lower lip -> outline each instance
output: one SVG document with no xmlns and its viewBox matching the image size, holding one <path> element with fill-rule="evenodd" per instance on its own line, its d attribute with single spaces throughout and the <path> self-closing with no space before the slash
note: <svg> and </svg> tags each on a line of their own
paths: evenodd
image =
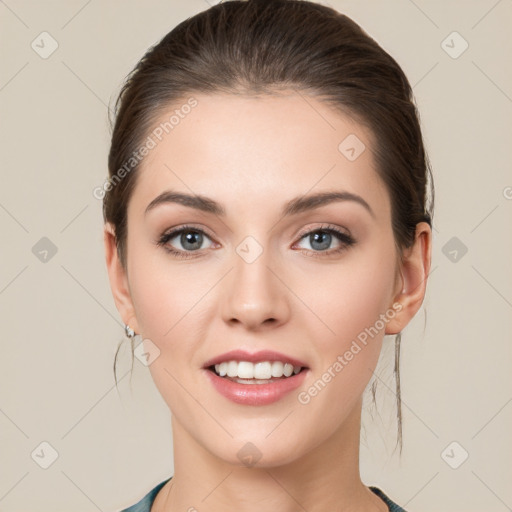
<svg viewBox="0 0 512 512">
<path fill-rule="evenodd" d="M 211 370 L 205 369 L 209 379 L 217 391 L 225 397 L 238 404 L 251 405 L 267 405 L 276 402 L 292 391 L 298 388 L 303 382 L 308 371 L 306 368 L 297 374 L 286 378 L 279 379 L 271 383 L 263 384 L 241 384 L 219 376 Z"/>
</svg>

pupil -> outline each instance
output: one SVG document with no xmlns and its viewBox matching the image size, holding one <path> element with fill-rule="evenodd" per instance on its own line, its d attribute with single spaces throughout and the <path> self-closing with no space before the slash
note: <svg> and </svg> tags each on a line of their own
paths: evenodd
<svg viewBox="0 0 512 512">
<path fill-rule="evenodd" d="M 323 237 L 327 237 L 327 242 L 320 243 L 320 247 L 317 247 L 317 249 L 326 249 L 329 247 L 330 243 L 330 239 L 332 235 L 329 233 L 324 233 L 316 233 L 312 235 L 311 236 L 315 239 L 311 242 L 311 246 L 314 248 L 313 244 L 318 242 L 318 238 L 322 239 Z"/>
<path fill-rule="evenodd" d="M 202 236 L 201 233 L 190 231 L 185 234 L 184 232 L 181 237 L 181 242 L 183 246 L 184 247 L 192 250 L 197 249 L 201 247 L 201 243 L 202 241 L 200 237 Z M 194 241 L 194 237 L 199 237 L 199 242 L 195 241 L 195 244 Z M 192 244 L 192 247 L 186 247 L 188 243 Z"/>
</svg>

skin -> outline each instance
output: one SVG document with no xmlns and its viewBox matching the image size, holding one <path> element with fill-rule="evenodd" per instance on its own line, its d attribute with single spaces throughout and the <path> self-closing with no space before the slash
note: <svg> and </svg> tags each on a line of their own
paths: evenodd
<svg viewBox="0 0 512 512">
<path fill-rule="evenodd" d="M 399 258 L 391 226 L 391 204 L 387 189 L 375 171 L 370 132 L 312 96 L 290 92 L 251 98 L 246 95 L 194 95 L 199 104 L 144 158 L 128 210 L 127 269 L 119 263 L 112 226 L 106 223 L 104 234 L 107 266 L 114 299 L 123 321 L 161 351 L 149 368 L 156 385 L 172 412 L 175 474 L 159 493 L 151 512 L 197 510 L 212 512 L 232 510 L 247 512 L 266 510 L 293 511 L 387 511 L 386 504 L 362 483 L 359 472 L 359 443 L 362 396 L 378 360 L 384 335 L 401 332 L 422 304 L 431 257 L 431 232 L 427 223 L 418 224 L 415 244 Z M 209 359 L 237 347 L 253 352 L 272 348 L 306 362 L 310 370 L 302 387 L 266 407 L 235 404 L 215 391 L 201 366 Z M 306 405 L 299 403 L 297 393 L 308 389 L 347 350 L 360 332 L 369 327 L 398 301 L 402 310 Z M 373 215 L 355 201 L 336 202 L 283 219 L 280 212 L 285 202 L 303 194 L 342 189 L 361 196 L 371 207 Z M 209 196 L 227 209 L 225 218 L 177 204 L 162 204 L 144 215 L 147 205 L 164 189 Z M 195 252 L 175 237 L 167 243 L 193 257 L 180 260 L 155 243 L 164 231 L 186 224 L 206 230 L 201 248 Z M 343 246 L 335 236 L 326 250 L 310 237 L 297 235 L 321 229 L 328 223 L 350 233 L 356 242 L 337 254 L 325 255 L 325 251 Z M 337 147 L 350 134 L 356 134 L 367 148 L 355 161 L 349 161 Z M 264 252 L 250 264 L 235 252 L 247 235 L 256 239 Z M 261 459 L 252 467 L 245 466 L 236 454 L 249 441 L 261 452 Z M 173 105 L 154 125 L 168 119 Z"/>
</svg>

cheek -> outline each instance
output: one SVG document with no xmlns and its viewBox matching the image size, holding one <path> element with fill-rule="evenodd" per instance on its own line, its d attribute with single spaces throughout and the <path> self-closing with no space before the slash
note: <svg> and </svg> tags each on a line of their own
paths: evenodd
<svg viewBox="0 0 512 512">
<path fill-rule="evenodd" d="M 326 334 L 327 345 L 333 345 L 333 339 L 343 344 L 356 337 L 361 331 L 374 325 L 379 318 L 392 305 L 392 294 L 395 276 L 394 255 L 392 250 L 379 252 L 361 251 L 354 254 L 338 265 L 326 266 L 315 271 L 315 278 L 304 282 L 300 286 L 303 296 L 306 297 L 311 310 L 322 320 L 326 328 L 321 330 Z"/>
<path fill-rule="evenodd" d="M 198 305 L 202 298 L 213 285 L 212 275 L 207 273 L 206 268 L 197 263 L 177 262 L 166 255 L 164 249 L 133 247 L 130 272 L 130 287 L 132 298 L 141 332 L 145 337 L 153 340 L 158 344 L 166 344 L 171 343 L 177 332 L 191 325 Z M 188 331 L 189 336 L 194 334 Z"/>
<path fill-rule="evenodd" d="M 381 266 L 377 268 L 369 268 L 353 269 L 348 276 L 341 276 L 337 286 L 332 286 L 328 293 L 332 300 L 327 304 L 329 315 L 333 320 L 335 332 L 339 334 L 343 339 L 356 337 L 361 331 L 374 325 L 380 316 L 390 305 L 390 292 L 393 282 L 393 272 Z"/>
<path fill-rule="evenodd" d="M 180 421 L 186 422 L 188 417 L 196 417 L 198 413 L 194 402 L 183 389 L 193 391 L 195 384 L 190 379 L 196 378 L 194 370 L 198 365 L 196 340 L 202 340 L 205 336 L 201 313 L 209 292 L 215 284 L 215 273 L 199 264 L 176 263 L 175 261 L 166 261 L 166 256 L 152 254 L 148 253 L 132 257 L 133 269 L 130 279 L 132 296 L 140 330 L 147 347 L 154 349 L 158 355 L 148 367 L 154 382 L 169 407 Z"/>
</svg>

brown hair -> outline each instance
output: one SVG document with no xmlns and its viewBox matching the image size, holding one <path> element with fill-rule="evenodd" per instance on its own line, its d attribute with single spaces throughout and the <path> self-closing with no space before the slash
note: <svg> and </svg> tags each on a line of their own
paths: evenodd
<svg viewBox="0 0 512 512">
<path fill-rule="evenodd" d="M 392 224 L 395 242 L 399 251 L 413 245 L 417 223 L 424 221 L 432 225 L 434 191 L 431 169 L 424 147 L 418 113 L 410 84 L 398 63 L 352 20 L 331 8 L 303 0 L 230 0 L 216 5 L 180 23 L 157 44 L 149 49 L 126 79 L 115 105 L 115 119 L 108 161 L 110 179 L 119 178 L 119 171 L 144 142 L 158 117 L 173 105 L 192 93 L 271 94 L 288 88 L 314 95 L 369 128 L 375 139 L 373 150 L 377 170 L 390 194 L 392 209 Z M 104 221 L 114 224 L 119 261 L 126 267 L 127 206 L 137 180 L 138 164 L 106 191 L 103 204 Z M 399 361 L 401 335 L 395 337 L 395 366 L 398 433 L 397 443 L 402 447 L 402 434 Z M 427 205 L 427 183 L 430 183 L 430 204 Z M 371 391 L 375 399 L 375 381 Z"/>
</svg>

